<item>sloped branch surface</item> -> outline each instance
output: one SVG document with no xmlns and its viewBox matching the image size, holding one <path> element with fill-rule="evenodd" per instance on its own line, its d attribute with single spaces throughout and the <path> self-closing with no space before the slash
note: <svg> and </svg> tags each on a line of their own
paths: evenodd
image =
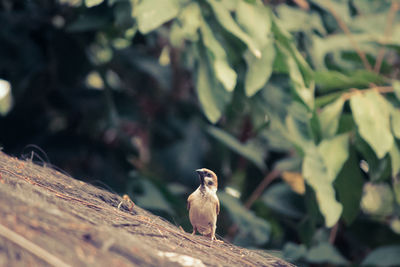
<svg viewBox="0 0 400 267">
<path fill-rule="evenodd" d="M 0 151 L 0 266 L 197 266 L 294 266 L 284 261 L 272 256 L 238 247 L 228 243 L 212 242 L 201 236 L 192 236 L 166 221 L 136 206 L 131 211 L 125 203 L 119 210 L 117 205 L 123 200 L 120 196 L 67 176 L 51 168 L 8 156 Z"/>
</svg>

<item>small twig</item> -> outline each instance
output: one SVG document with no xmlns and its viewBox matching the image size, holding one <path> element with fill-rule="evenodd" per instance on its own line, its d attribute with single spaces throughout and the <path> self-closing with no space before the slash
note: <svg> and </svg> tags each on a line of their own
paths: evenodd
<svg viewBox="0 0 400 267">
<path fill-rule="evenodd" d="M 379 93 L 383 94 L 390 93 L 394 92 L 394 88 L 391 86 L 381 86 L 379 87 L 375 87 L 364 89 L 360 89 L 352 88 L 351 87 L 350 92 L 344 93 L 342 95 L 343 100 L 345 101 L 349 100 L 352 96 L 356 94 L 365 93 L 371 91 L 376 91 Z"/>
<path fill-rule="evenodd" d="M 275 169 L 268 173 L 246 201 L 244 205 L 246 209 L 250 209 L 250 208 L 253 204 L 261 195 L 264 191 L 267 186 L 274 180 L 280 176 L 281 172 Z M 239 230 L 239 228 L 237 224 L 233 224 L 228 230 L 227 239 L 231 241 Z"/>
<path fill-rule="evenodd" d="M 339 226 L 339 222 L 337 222 L 333 227 L 330 232 L 329 239 L 329 243 L 333 245 L 334 244 L 336 239 Z"/>
<path fill-rule="evenodd" d="M 361 50 L 354 38 L 351 32 L 347 26 L 342 19 L 341 19 L 333 8 L 329 1 L 328 0 L 328 5 L 327 7 L 337 22 L 339 26 L 344 32 L 349 39 L 356 52 L 362 61 L 364 66 L 368 71 L 372 71 L 372 68 L 366 57 L 365 53 Z"/>
<path fill-rule="evenodd" d="M 281 172 L 280 171 L 275 169 L 276 170 L 273 170 L 265 176 L 263 180 L 257 187 L 250 196 L 246 202 L 245 205 L 245 206 L 248 210 L 253 204 L 261 195 L 266 187 L 274 180 L 279 177 Z"/>
<path fill-rule="evenodd" d="M 309 10 L 309 5 L 307 1 L 305 0 L 291 0 L 302 9 L 305 10 Z"/>
<path fill-rule="evenodd" d="M 37 257 L 48 263 L 48 264 L 52 266 L 63 267 L 71 267 L 71 266 L 55 256 L 51 254 L 37 245 L 33 243 L 17 233 L 0 224 L 0 235 L 28 251 Z"/>
<path fill-rule="evenodd" d="M 385 28 L 383 42 L 384 45 L 389 41 L 391 36 L 393 23 L 395 16 L 400 7 L 399 2 L 397 1 L 392 1 L 392 3 L 389 12 L 388 10 L 388 14 Z M 385 46 L 381 47 L 378 53 L 378 54 L 374 68 L 374 72 L 378 73 L 380 72 L 381 64 L 382 64 L 385 53 Z"/>
</svg>

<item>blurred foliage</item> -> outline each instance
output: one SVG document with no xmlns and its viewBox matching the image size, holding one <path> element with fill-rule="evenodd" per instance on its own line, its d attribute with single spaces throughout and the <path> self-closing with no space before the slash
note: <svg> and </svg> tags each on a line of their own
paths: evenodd
<svg viewBox="0 0 400 267">
<path fill-rule="evenodd" d="M 127 192 L 138 205 L 158 213 L 190 231 L 186 208 L 186 197 L 199 185 L 193 170 L 202 167 L 213 169 L 219 176 L 222 212 L 219 218 L 217 234 L 243 246 L 280 250 L 285 258 L 302 265 L 369 265 L 390 266 L 399 265 L 400 219 L 400 72 L 400 17 L 396 16 L 400 2 L 385 0 L 264 1 L 256 0 L 0 0 L 0 143 L 6 152 L 49 164 L 47 159 L 72 175 L 122 193 Z"/>
</svg>

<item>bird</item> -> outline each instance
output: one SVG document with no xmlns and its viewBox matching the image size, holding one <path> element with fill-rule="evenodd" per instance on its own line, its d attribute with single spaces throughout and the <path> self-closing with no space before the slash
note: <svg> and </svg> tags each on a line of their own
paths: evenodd
<svg viewBox="0 0 400 267">
<path fill-rule="evenodd" d="M 189 212 L 189 218 L 193 228 L 192 236 L 196 233 L 196 231 L 203 235 L 211 238 L 211 241 L 216 240 L 215 236 L 217 217 L 220 211 L 220 205 L 219 200 L 216 193 L 218 186 L 218 179 L 216 174 L 212 171 L 205 168 L 196 170 L 200 180 L 200 184 L 198 188 L 188 197 L 187 202 L 187 208 Z"/>
</svg>

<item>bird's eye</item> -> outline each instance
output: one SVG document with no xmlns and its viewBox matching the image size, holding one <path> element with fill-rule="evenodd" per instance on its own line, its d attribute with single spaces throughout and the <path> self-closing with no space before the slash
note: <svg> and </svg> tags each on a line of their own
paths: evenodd
<svg viewBox="0 0 400 267">
<path fill-rule="evenodd" d="M 210 173 L 206 173 L 206 177 L 211 177 L 211 174 Z"/>
<path fill-rule="evenodd" d="M 209 180 L 208 185 L 213 185 L 213 183 L 214 182 L 210 181 Z"/>
</svg>

